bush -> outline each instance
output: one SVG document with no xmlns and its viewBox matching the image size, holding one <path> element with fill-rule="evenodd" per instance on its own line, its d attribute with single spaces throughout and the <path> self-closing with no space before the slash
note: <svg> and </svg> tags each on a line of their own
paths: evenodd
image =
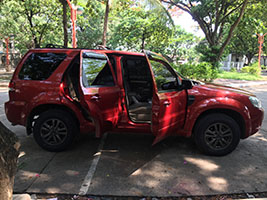
<svg viewBox="0 0 267 200">
<path fill-rule="evenodd" d="M 258 75 L 258 77 L 261 73 L 261 69 L 258 67 L 258 63 L 253 63 L 252 65 L 243 67 L 241 70 L 242 73 L 249 73 L 254 75 Z"/>
<path fill-rule="evenodd" d="M 237 72 L 237 69 L 235 67 L 231 67 L 230 72 Z"/>
<path fill-rule="evenodd" d="M 210 81 L 216 79 L 218 74 L 218 70 L 213 68 L 213 67 L 210 63 L 206 62 L 202 62 L 198 64 L 188 63 L 180 65 L 179 64 L 178 70 L 182 75 L 192 79 L 194 79 L 206 81 Z"/>
</svg>

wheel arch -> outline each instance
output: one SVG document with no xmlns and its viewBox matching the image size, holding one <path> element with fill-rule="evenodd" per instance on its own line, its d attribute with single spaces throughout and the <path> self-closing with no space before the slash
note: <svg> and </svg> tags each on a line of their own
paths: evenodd
<svg viewBox="0 0 267 200">
<path fill-rule="evenodd" d="M 67 107 L 67 106 L 56 104 L 41 104 L 31 110 L 30 114 L 28 115 L 26 128 L 27 134 L 28 135 L 32 134 L 33 130 L 33 127 L 34 117 L 37 116 L 46 111 L 55 109 L 64 111 L 70 114 L 73 118 L 76 124 L 78 129 L 79 129 L 80 125 L 80 123 L 74 111 Z"/>
<path fill-rule="evenodd" d="M 245 120 L 244 119 L 241 114 L 236 111 L 229 109 L 221 109 L 217 108 L 219 109 L 210 109 L 205 111 L 198 116 L 194 124 L 194 126 L 192 130 L 192 137 L 194 133 L 195 135 L 195 128 L 199 120 L 208 115 L 213 114 L 224 114 L 230 117 L 234 120 L 235 120 L 239 127 L 241 132 L 241 136 L 240 134 L 241 139 L 245 138 L 246 130 Z"/>
</svg>

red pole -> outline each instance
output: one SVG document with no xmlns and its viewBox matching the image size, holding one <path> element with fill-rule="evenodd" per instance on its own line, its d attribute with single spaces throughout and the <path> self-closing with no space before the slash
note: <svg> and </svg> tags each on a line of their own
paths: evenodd
<svg viewBox="0 0 267 200">
<path fill-rule="evenodd" d="M 77 14 L 76 16 L 77 12 L 77 9 L 76 9 L 72 7 L 71 9 L 71 13 L 72 27 L 72 44 L 73 48 L 77 48 L 76 33 L 76 24 Z"/>
<path fill-rule="evenodd" d="M 265 35 L 257 34 L 258 36 L 259 50 L 258 62 L 258 66 L 260 69 L 261 71 L 261 55 L 262 45 L 264 42 L 264 37 L 267 33 L 263 34 Z"/>
<path fill-rule="evenodd" d="M 77 12 L 77 8 L 72 5 L 69 0 L 67 0 L 67 2 L 71 10 L 71 14 L 72 28 L 72 44 L 73 48 L 77 48 L 76 33 L 76 28 Z"/>
</svg>

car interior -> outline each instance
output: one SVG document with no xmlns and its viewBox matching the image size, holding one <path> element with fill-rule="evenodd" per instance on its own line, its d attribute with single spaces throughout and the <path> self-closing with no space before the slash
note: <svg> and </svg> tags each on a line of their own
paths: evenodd
<svg viewBox="0 0 267 200">
<path fill-rule="evenodd" d="M 126 96 L 126 101 L 128 113 L 130 120 L 137 123 L 150 123 L 151 121 L 152 104 L 153 88 L 153 82 L 147 61 L 145 58 L 133 56 L 127 56 L 122 59 L 122 69 L 123 75 L 124 85 Z M 68 87 L 68 91 L 69 95 L 74 101 L 79 102 L 79 79 L 76 78 L 79 77 L 79 61 L 78 56 L 68 69 L 65 76 Z M 111 59 L 113 62 L 115 61 Z"/>
<path fill-rule="evenodd" d="M 150 123 L 151 121 L 152 104 L 153 88 L 153 83 L 150 70 L 146 59 L 141 57 L 127 56 L 122 59 L 122 69 L 123 75 L 124 85 L 126 96 L 126 100 L 128 111 L 129 117 L 131 121 L 139 123 Z"/>
</svg>

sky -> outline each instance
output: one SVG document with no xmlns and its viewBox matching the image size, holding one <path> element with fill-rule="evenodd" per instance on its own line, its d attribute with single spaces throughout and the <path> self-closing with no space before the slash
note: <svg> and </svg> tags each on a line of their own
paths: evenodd
<svg viewBox="0 0 267 200">
<path fill-rule="evenodd" d="M 192 33 L 197 36 L 202 37 L 204 37 L 204 35 L 201 29 L 199 28 L 198 23 L 193 20 L 191 16 L 187 13 L 183 12 L 184 13 L 177 17 L 175 16 L 173 16 L 174 21 L 176 25 L 180 25 L 183 28 L 188 32 Z"/>
</svg>

